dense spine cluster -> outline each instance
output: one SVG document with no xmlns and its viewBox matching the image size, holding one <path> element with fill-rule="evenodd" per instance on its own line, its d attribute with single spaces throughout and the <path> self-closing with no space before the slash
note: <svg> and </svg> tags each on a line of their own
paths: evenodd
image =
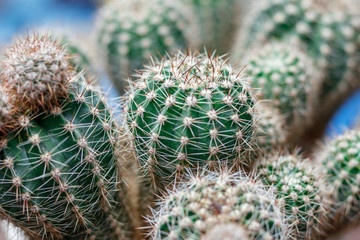
<svg viewBox="0 0 360 240">
<path fill-rule="evenodd" d="M 106 107 L 100 92 L 80 77 L 67 75 L 69 69 L 62 69 L 62 60 L 68 58 L 63 52 L 63 48 L 57 46 L 53 49 L 54 43 L 46 37 L 33 36 L 13 48 L 19 50 L 6 60 L 5 77 L 10 83 L 16 81 L 16 88 L 37 93 L 39 99 L 28 98 L 26 104 L 30 106 L 38 104 L 38 100 L 52 102 L 40 105 L 45 110 L 33 117 L 29 117 L 29 110 L 21 110 L 22 124 L 19 131 L 9 133 L 1 145 L 0 152 L 0 209 L 1 217 L 20 227 L 30 236 L 35 239 L 125 239 L 131 228 L 131 222 L 124 211 L 123 203 L 115 200 L 121 192 L 121 184 L 117 161 L 114 152 L 114 143 L 121 140 L 112 115 Z M 24 91 L 14 91 L 9 92 L 14 97 L 22 96 Z M 30 73 L 38 73 L 37 78 L 29 77 Z M 40 69 L 47 69 L 45 74 Z M 15 56 L 16 53 L 25 55 Z M 34 43 L 25 42 L 30 40 Z M 126 221 L 127 225 L 122 224 Z"/>
<path fill-rule="evenodd" d="M 249 178 L 242 176 L 240 172 L 232 174 L 226 171 L 222 171 L 218 173 L 211 172 L 190 176 L 188 181 L 184 182 L 173 190 L 160 204 L 152 221 L 153 229 L 152 235 L 155 240 L 165 239 L 170 240 L 200 239 L 207 234 L 226 224 L 239 226 L 237 232 L 242 232 L 246 235 L 236 239 L 257 239 L 261 240 L 272 239 L 286 239 L 288 229 L 283 216 L 272 193 L 265 190 L 264 186 Z M 242 227 L 246 231 L 240 231 Z M 234 230 L 233 234 L 237 234 Z"/>
<path fill-rule="evenodd" d="M 258 116 L 255 110 L 255 101 L 248 82 L 239 69 L 234 68 L 221 58 L 207 55 L 206 53 L 187 54 L 179 53 L 175 58 L 166 58 L 154 66 L 150 66 L 138 75 L 135 82 L 127 96 L 127 124 L 134 137 L 135 147 L 140 164 L 146 173 L 155 178 L 160 185 L 169 183 L 182 173 L 185 167 L 195 167 L 210 164 L 217 165 L 217 162 L 248 164 L 248 160 L 241 157 L 255 149 L 256 138 L 254 133 L 258 120 Z"/>
<path fill-rule="evenodd" d="M 304 125 L 306 121 L 306 115 L 310 115 L 310 107 L 315 103 L 311 98 L 311 92 L 316 86 L 315 82 L 317 77 L 312 68 L 312 61 L 303 53 L 294 46 L 286 46 L 280 43 L 271 43 L 262 47 L 258 46 L 254 52 L 250 53 L 247 61 L 247 72 L 253 79 L 252 83 L 254 88 L 256 88 L 261 99 L 268 101 L 269 104 L 280 111 L 289 126 L 293 127 L 300 124 Z"/>
<path fill-rule="evenodd" d="M 359 130 L 351 130 L 327 143 L 323 148 L 316 156 L 318 161 L 322 164 L 322 168 L 324 171 L 327 186 L 325 195 L 329 198 L 331 204 L 332 213 L 329 215 L 332 221 L 332 227 L 331 232 L 350 225 L 355 227 L 360 221 L 359 209 L 360 195 L 360 145 L 360 134 Z"/>
<path fill-rule="evenodd" d="M 325 199 L 321 194 L 324 183 L 320 177 L 319 170 L 308 160 L 301 159 L 303 158 L 295 154 L 291 155 L 272 154 L 264 157 L 259 163 L 256 169 L 262 181 L 265 185 L 274 187 L 276 196 L 282 203 L 282 208 L 287 216 L 287 220 L 291 229 L 293 236 L 297 239 L 315 239 L 320 229 L 322 229 L 320 219 L 325 215 Z"/>
<path fill-rule="evenodd" d="M 144 64 L 149 62 L 151 56 L 161 56 L 187 47 L 191 35 L 191 40 L 190 45 L 196 45 L 197 40 L 194 21 L 190 9 L 180 1 L 176 0 L 156 0 L 152 1 L 144 0 L 135 0 L 133 1 L 121 0 L 103 6 L 99 13 L 97 24 L 97 39 L 99 47 L 107 65 L 107 69 L 116 86 L 122 94 L 126 83 L 123 78 L 128 77 L 135 73 L 135 70 L 141 68 Z"/>
</svg>

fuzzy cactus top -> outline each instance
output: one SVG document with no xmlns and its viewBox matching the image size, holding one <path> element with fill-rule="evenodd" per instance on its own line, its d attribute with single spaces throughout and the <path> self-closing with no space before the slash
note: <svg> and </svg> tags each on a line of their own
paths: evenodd
<svg viewBox="0 0 360 240">
<path fill-rule="evenodd" d="M 7 82 L 18 102 L 18 106 L 24 108 L 29 108 L 36 111 L 40 108 L 46 109 L 59 103 L 59 99 L 65 95 L 68 84 L 71 79 L 72 68 L 69 63 L 69 58 L 65 51 L 64 47 L 59 44 L 46 35 L 42 36 L 35 35 L 31 35 L 21 39 L 19 39 L 14 46 L 6 50 L 6 58 L 4 62 L 4 81 Z"/>
<path fill-rule="evenodd" d="M 224 162 L 248 164 L 247 159 L 243 158 L 245 154 L 255 149 L 255 136 L 254 131 L 257 125 L 258 117 L 254 108 L 255 100 L 247 79 L 242 74 L 241 70 L 230 65 L 221 58 L 204 53 L 186 54 L 180 53 L 172 58 L 165 58 L 160 62 L 140 72 L 127 97 L 127 124 L 134 137 L 135 145 L 141 167 L 158 182 L 164 183 L 173 181 L 182 171 L 184 167 L 194 167 L 212 163 L 216 166 L 218 161 Z"/>
</svg>

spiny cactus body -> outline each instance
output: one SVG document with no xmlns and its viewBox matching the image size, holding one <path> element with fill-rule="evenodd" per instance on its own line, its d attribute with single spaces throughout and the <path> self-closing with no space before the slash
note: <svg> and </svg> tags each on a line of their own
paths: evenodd
<svg viewBox="0 0 360 240">
<path fill-rule="evenodd" d="M 338 230 L 346 226 L 355 226 L 360 220 L 359 210 L 360 194 L 360 157 L 359 150 L 360 134 L 359 130 L 351 130 L 342 135 L 341 135 L 324 145 L 322 150 L 316 156 L 318 161 L 322 162 L 322 168 L 326 177 L 326 182 L 327 186 L 326 193 L 332 203 L 331 208 L 334 211 L 329 215 L 332 220 L 333 227 L 329 232 L 332 230 Z"/>
<path fill-rule="evenodd" d="M 167 0 L 157 0 L 153 1 L 143 0 L 137 0 L 133 1 L 121 0 L 103 6 L 99 13 L 97 24 L 97 39 L 99 48 L 103 53 L 109 74 L 120 92 L 123 93 L 126 83 L 123 78 L 134 74 L 136 69 L 141 68 L 144 64 L 149 62 L 151 55 L 157 56 L 182 49 L 187 48 L 188 36 L 191 32 L 191 38 L 196 42 L 196 31 L 192 31 L 195 25 L 192 21 L 191 11 L 179 1 Z"/>
<path fill-rule="evenodd" d="M 27 41 L 32 40 L 33 45 L 28 42 L 21 42 L 12 49 L 18 49 L 6 61 L 7 67 L 6 72 L 8 81 L 16 81 L 15 88 L 20 89 L 30 89 L 40 96 L 45 96 L 41 100 L 53 101 L 42 105 L 44 111 L 37 114 L 32 118 L 28 117 L 29 110 L 21 109 L 22 122 L 20 130 L 9 133 L 1 144 L 0 155 L 0 217 L 9 221 L 23 229 L 32 239 L 126 239 L 127 230 L 131 228 L 131 222 L 123 211 L 124 207 L 121 201 L 115 201 L 121 192 L 121 184 L 117 161 L 114 154 L 114 143 L 121 140 L 114 122 L 112 115 L 106 107 L 100 92 L 90 85 L 83 79 L 73 75 L 69 79 L 67 73 L 68 69 L 61 69 L 60 74 L 57 67 L 64 66 L 61 61 L 69 57 L 63 54 L 63 48 L 59 47 L 52 49 L 55 45 L 46 37 L 34 38 L 28 37 Z M 40 73 L 37 78 L 29 78 L 26 73 L 38 73 L 39 67 L 47 71 L 45 75 Z M 9 93 L 14 97 L 22 96 L 25 91 L 17 91 L 13 90 Z M 38 103 L 38 99 L 28 98 L 26 103 L 30 106 Z M 127 226 L 122 225 L 122 221 L 127 221 Z M 18 61 L 14 67 L 14 59 Z M 67 84 L 65 88 L 60 84 Z"/>
<path fill-rule="evenodd" d="M 241 176 L 241 173 L 231 174 L 226 171 L 219 172 L 221 173 L 211 172 L 191 177 L 188 182 L 182 183 L 163 200 L 153 219 L 153 239 L 159 240 L 162 239 L 172 240 L 193 239 L 195 240 L 200 239 L 209 232 L 215 231 L 214 227 L 224 224 L 236 224 L 245 229 L 246 234 L 242 239 L 257 239 L 261 240 L 270 239 L 285 239 L 287 228 L 282 215 L 273 195 L 265 190 L 263 186 L 251 179 Z"/>
<path fill-rule="evenodd" d="M 312 67 L 312 61 L 303 53 L 294 46 L 287 46 L 279 42 L 267 44 L 263 47 L 257 47 L 255 52 L 249 54 L 247 72 L 253 79 L 252 83 L 260 97 L 274 107 L 278 109 L 283 116 L 290 128 L 296 127 L 300 124 L 304 124 L 307 120 L 305 116 L 311 114 L 311 107 L 314 103 L 310 92 L 316 87 L 317 76 Z"/>
<path fill-rule="evenodd" d="M 252 151 L 255 146 L 255 138 L 254 131 L 257 125 L 258 117 L 254 109 L 255 103 L 247 80 L 238 69 L 232 67 L 223 59 L 205 54 L 195 54 L 185 55 L 180 53 L 172 59 L 164 58 L 162 62 L 149 67 L 139 74 L 138 78 L 128 95 L 127 106 L 127 125 L 134 136 L 135 146 L 141 166 L 147 174 L 153 175 L 159 185 L 169 183 L 182 173 L 183 167 L 193 167 L 205 165 L 211 163 L 222 162 L 248 164 L 247 160 L 240 157 L 244 154 Z"/>
<path fill-rule="evenodd" d="M 319 219 L 325 215 L 325 206 L 324 202 L 325 198 L 321 194 L 321 189 L 324 184 L 321 180 L 319 170 L 308 160 L 304 160 L 301 156 L 286 154 L 288 155 L 272 154 L 272 155 L 263 157 L 256 169 L 264 184 L 268 186 L 273 186 L 276 190 L 276 195 L 282 202 L 293 236 L 297 239 L 315 239 L 316 234 L 319 234 L 315 231 L 321 229 L 320 224 L 324 224 Z"/>
<path fill-rule="evenodd" d="M 235 0 L 182 0 L 183 2 L 192 7 L 196 19 L 199 26 L 200 34 L 201 47 L 207 46 L 206 47 L 215 51 L 219 54 L 227 54 L 234 40 L 236 30 L 240 22 L 241 10 L 241 1 Z"/>
</svg>

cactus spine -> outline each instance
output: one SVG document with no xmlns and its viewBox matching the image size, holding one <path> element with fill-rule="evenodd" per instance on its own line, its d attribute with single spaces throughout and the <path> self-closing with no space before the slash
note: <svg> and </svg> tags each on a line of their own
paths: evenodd
<svg viewBox="0 0 360 240">
<path fill-rule="evenodd" d="M 138 79 L 127 96 L 127 124 L 134 137 L 135 146 L 140 165 L 146 173 L 156 179 L 155 185 L 166 185 L 180 175 L 185 167 L 206 165 L 210 163 L 217 165 L 218 161 L 231 163 L 246 164 L 250 163 L 241 156 L 255 149 L 255 137 L 254 132 L 258 121 L 254 106 L 254 98 L 246 78 L 243 77 L 240 70 L 234 68 L 221 58 L 199 53 L 186 55 L 180 52 L 176 57 L 163 59 L 160 63 L 149 67 L 138 75 Z"/>
<path fill-rule="evenodd" d="M 158 240 L 162 239 L 173 240 L 193 239 L 196 240 L 200 239 L 209 232 L 212 232 L 213 228 L 220 224 L 235 224 L 245 229 L 245 235 L 241 239 L 286 239 L 287 229 L 283 216 L 271 192 L 265 190 L 264 186 L 247 177 L 241 176 L 241 171 L 235 174 L 231 174 L 226 170 L 217 173 L 215 172 L 202 173 L 189 177 L 188 181 L 183 183 L 177 187 L 161 202 L 158 210 L 152 222 L 153 228 L 153 239 Z"/>
<path fill-rule="evenodd" d="M 132 1 L 122 0 L 120 1 L 107 4 L 100 10 L 97 22 L 97 41 L 100 49 L 104 56 L 108 71 L 118 90 L 123 94 L 126 83 L 123 78 L 128 77 L 134 74 L 136 69 L 141 68 L 144 64 L 149 62 L 151 55 L 166 55 L 164 54 L 186 48 L 190 33 L 192 42 L 196 42 L 196 31 L 192 31 L 196 25 L 192 23 L 191 11 L 179 1 L 167 0 L 157 0 L 153 1 L 143 0 L 138 0 Z"/>
<path fill-rule="evenodd" d="M 0 151 L 0 216 L 20 227 L 33 239 L 115 239 L 120 238 L 125 239 L 128 233 L 122 222 L 130 221 L 123 212 L 124 208 L 123 204 L 114 200 L 120 192 L 119 187 L 118 164 L 114 156 L 114 142 L 121 140 L 111 114 L 105 105 L 104 99 L 98 91 L 81 79 L 71 74 L 69 69 L 68 56 L 63 54 L 63 47 L 52 41 L 47 37 L 31 36 L 12 48 L 12 55 L 8 55 L 4 70 L 5 82 L 16 82 L 12 94 L 17 98 L 23 97 L 26 101 L 23 107 L 39 104 L 45 110 L 31 119 L 25 112 L 21 113 L 25 120 L 20 131 L 9 133 Z M 37 100 L 32 96 L 23 95 L 29 91 L 37 95 Z"/>
</svg>

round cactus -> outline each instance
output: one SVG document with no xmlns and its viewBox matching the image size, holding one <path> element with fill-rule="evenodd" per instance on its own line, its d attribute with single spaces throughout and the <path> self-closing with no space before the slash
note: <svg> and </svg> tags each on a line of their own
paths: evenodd
<svg viewBox="0 0 360 240">
<path fill-rule="evenodd" d="M 71 79 L 72 68 L 69 64 L 69 56 L 65 54 L 65 49 L 55 41 L 51 40 L 49 36 L 45 35 L 44 36 L 32 35 L 20 40 L 13 47 L 6 49 L 6 57 L 3 68 L 4 81 L 10 86 L 11 91 L 16 98 L 18 106 L 25 109 L 29 108 L 33 110 L 39 110 L 39 108 L 45 108 L 58 105 L 59 99 L 66 95 L 68 84 Z"/>
<path fill-rule="evenodd" d="M 114 143 L 121 140 L 111 113 L 107 109 L 100 92 L 83 80 L 72 77 L 72 81 L 62 82 L 61 78 L 66 76 L 55 74 L 46 77 L 30 78 L 19 73 L 30 73 L 37 72 L 40 64 L 53 70 L 62 63 L 57 62 L 69 58 L 65 55 L 56 53 L 48 55 L 44 54 L 55 45 L 46 37 L 34 38 L 30 38 L 25 41 L 35 41 L 36 45 L 22 44 L 12 49 L 21 48 L 20 54 L 30 53 L 35 63 L 15 68 L 11 74 L 9 66 L 6 73 L 10 76 L 18 76 L 10 79 L 17 82 L 16 88 L 21 89 L 31 87 L 35 93 L 48 94 L 43 99 L 50 100 L 57 103 L 46 103 L 48 109 L 35 117 L 30 119 L 25 113 L 20 113 L 23 119 L 21 130 L 8 134 L 1 145 L 0 154 L 0 217 L 4 218 L 23 229 L 32 239 L 125 239 L 131 228 L 131 223 L 124 211 L 124 207 L 121 201 L 117 201 L 121 192 L 118 165 L 114 152 Z M 56 84 L 42 85 L 41 79 L 50 83 L 59 81 L 67 85 L 66 94 L 59 90 L 62 86 Z M 30 98 L 25 102 L 31 106 L 39 100 Z M 20 56 L 11 56 L 11 58 L 27 62 Z M 12 91 L 13 97 L 20 92 Z M 127 225 L 123 225 L 123 221 L 127 221 Z M 40 58 L 43 62 L 35 61 Z"/>
<path fill-rule="evenodd" d="M 192 23 L 193 18 L 189 9 L 179 1 L 169 0 L 157 0 L 153 1 L 143 0 L 136 0 L 132 1 L 122 0 L 104 5 L 98 14 L 97 27 L 97 41 L 101 52 L 105 59 L 107 69 L 115 85 L 122 94 L 126 83 L 123 78 L 134 74 L 136 69 L 141 68 L 144 64 L 149 62 L 151 55 L 164 55 L 168 52 L 171 52 L 186 48 L 188 44 L 189 34 L 191 34 L 192 43 L 196 44 L 196 31 L 192 30 L 197 25 Z"/>
<path fill-rule="evenodd" d="M 311 94 L 317 79 L 315 72 L 312 68 L 312 62 L 305 54 L 298 50 L 293 46 L 288 46 L 281 43 L 273 43 L 259 48 L 253 53 L 249 54 L 248 66 L 247 70 L 249 75 L 253 77 L 253 85 L 256 89 L 261 99 L 269 100 L 269 104 L 278 109 L 287 121 L 289 127 L 296 127 L 299 123 L 303 124 L 307 121 L 305 116 L 311 114 L 311 107 L 314 103 Z"/>
<path fill-rule="evenodd" d="M 319 170 L 309 160 L 305 160 L 300 156 L 295 154 L 289 155 L 274 154 L 263 158 L 259 163 L 256 169 L 259 175 L 265 185 L 275 187 L 276 195 L 281 201 L 290 227 L 293 235 L 298 239 L 314 239 L 317 234 L 316 230 L 321 228 L 319 219 L 326 215 L 324 204 L 325 198 L 322 197 L 321 192 L 324 184 L 319 176 Z"/>
<path fill-rule="evenodd" d="M 202 48 L 204 44 L 207 48 L 214 50 L 219 54 L 224 54 L 228 53 L 232 44 L 234 40 L 235 31 L 238 26 L 240 22 L 239 16 L 241 16 L 241 2 L 237 0 L 221 0 L 223 1 L 215 0 L 182 0 L 183 2 L 192 7 L 195 16 L 200 30 L 201 46 Z"/>
<path fill-rule="evenodd" d="M 360 220 L 359 210 L 360 196 L 360 152 L 359 150 L 360 134 L 359 130 L 351 130 L 342 135 L 341 135 L 324 145 L 322 150 L 316 156 L 318 161 L 322 162 L 322 168 L 326 177 L 326 194 L 332 203 L 331 208 L 334 211 L 329 215 L 332 220 L 332 225 L 333 229 L 329 230 L 338 230 L 346 226 L 357 226 Z"/>
<path fill-rule="evenodd" d="M 150 66 L 139 74 L 138 78 L 127 96 L 127 125 L 134 136 L 135 146 L 140 165 L 146 172 L 156 180 L 155 184 L 160 185 L 169 183 L 181 173 L 184 167 L 201 166 L 220 161 L 230 163 L 248 164 L 248 160 L 240 157 L 253 150 L 256 144 L 254 132 L 258 122 L 254 100 L 247 78 L 243 77 L 240 70 L 234 68 L 221 58 L 202 54 L 192 54 L 186 55 L 179 53 L 176 57 L 163 59 L 160 63 Z"/>
<path fill-rule="evenodd" d="M 194 239 L 195 240 L 200 239 L 209 232 L 211 232 L 216 225 L 234 223 L 244 228 L 246 232 L 245 239 L 285 239 L 287 228 L 282 214 L 271 192 L 266 191 L 263 186 L 253 180 L 243 176 L 239 172 L 235 174 L 231 174 L 225 170 L 219 173 L 213 172 L 199 174 L 196 176 L 189 177 L 189 181 L 181 184 L 172 191 L 161 203 L 152 221 L 153 229 L 152 235 L 155 240 L 165 239 L 172 240 Z"/>
</svg>

